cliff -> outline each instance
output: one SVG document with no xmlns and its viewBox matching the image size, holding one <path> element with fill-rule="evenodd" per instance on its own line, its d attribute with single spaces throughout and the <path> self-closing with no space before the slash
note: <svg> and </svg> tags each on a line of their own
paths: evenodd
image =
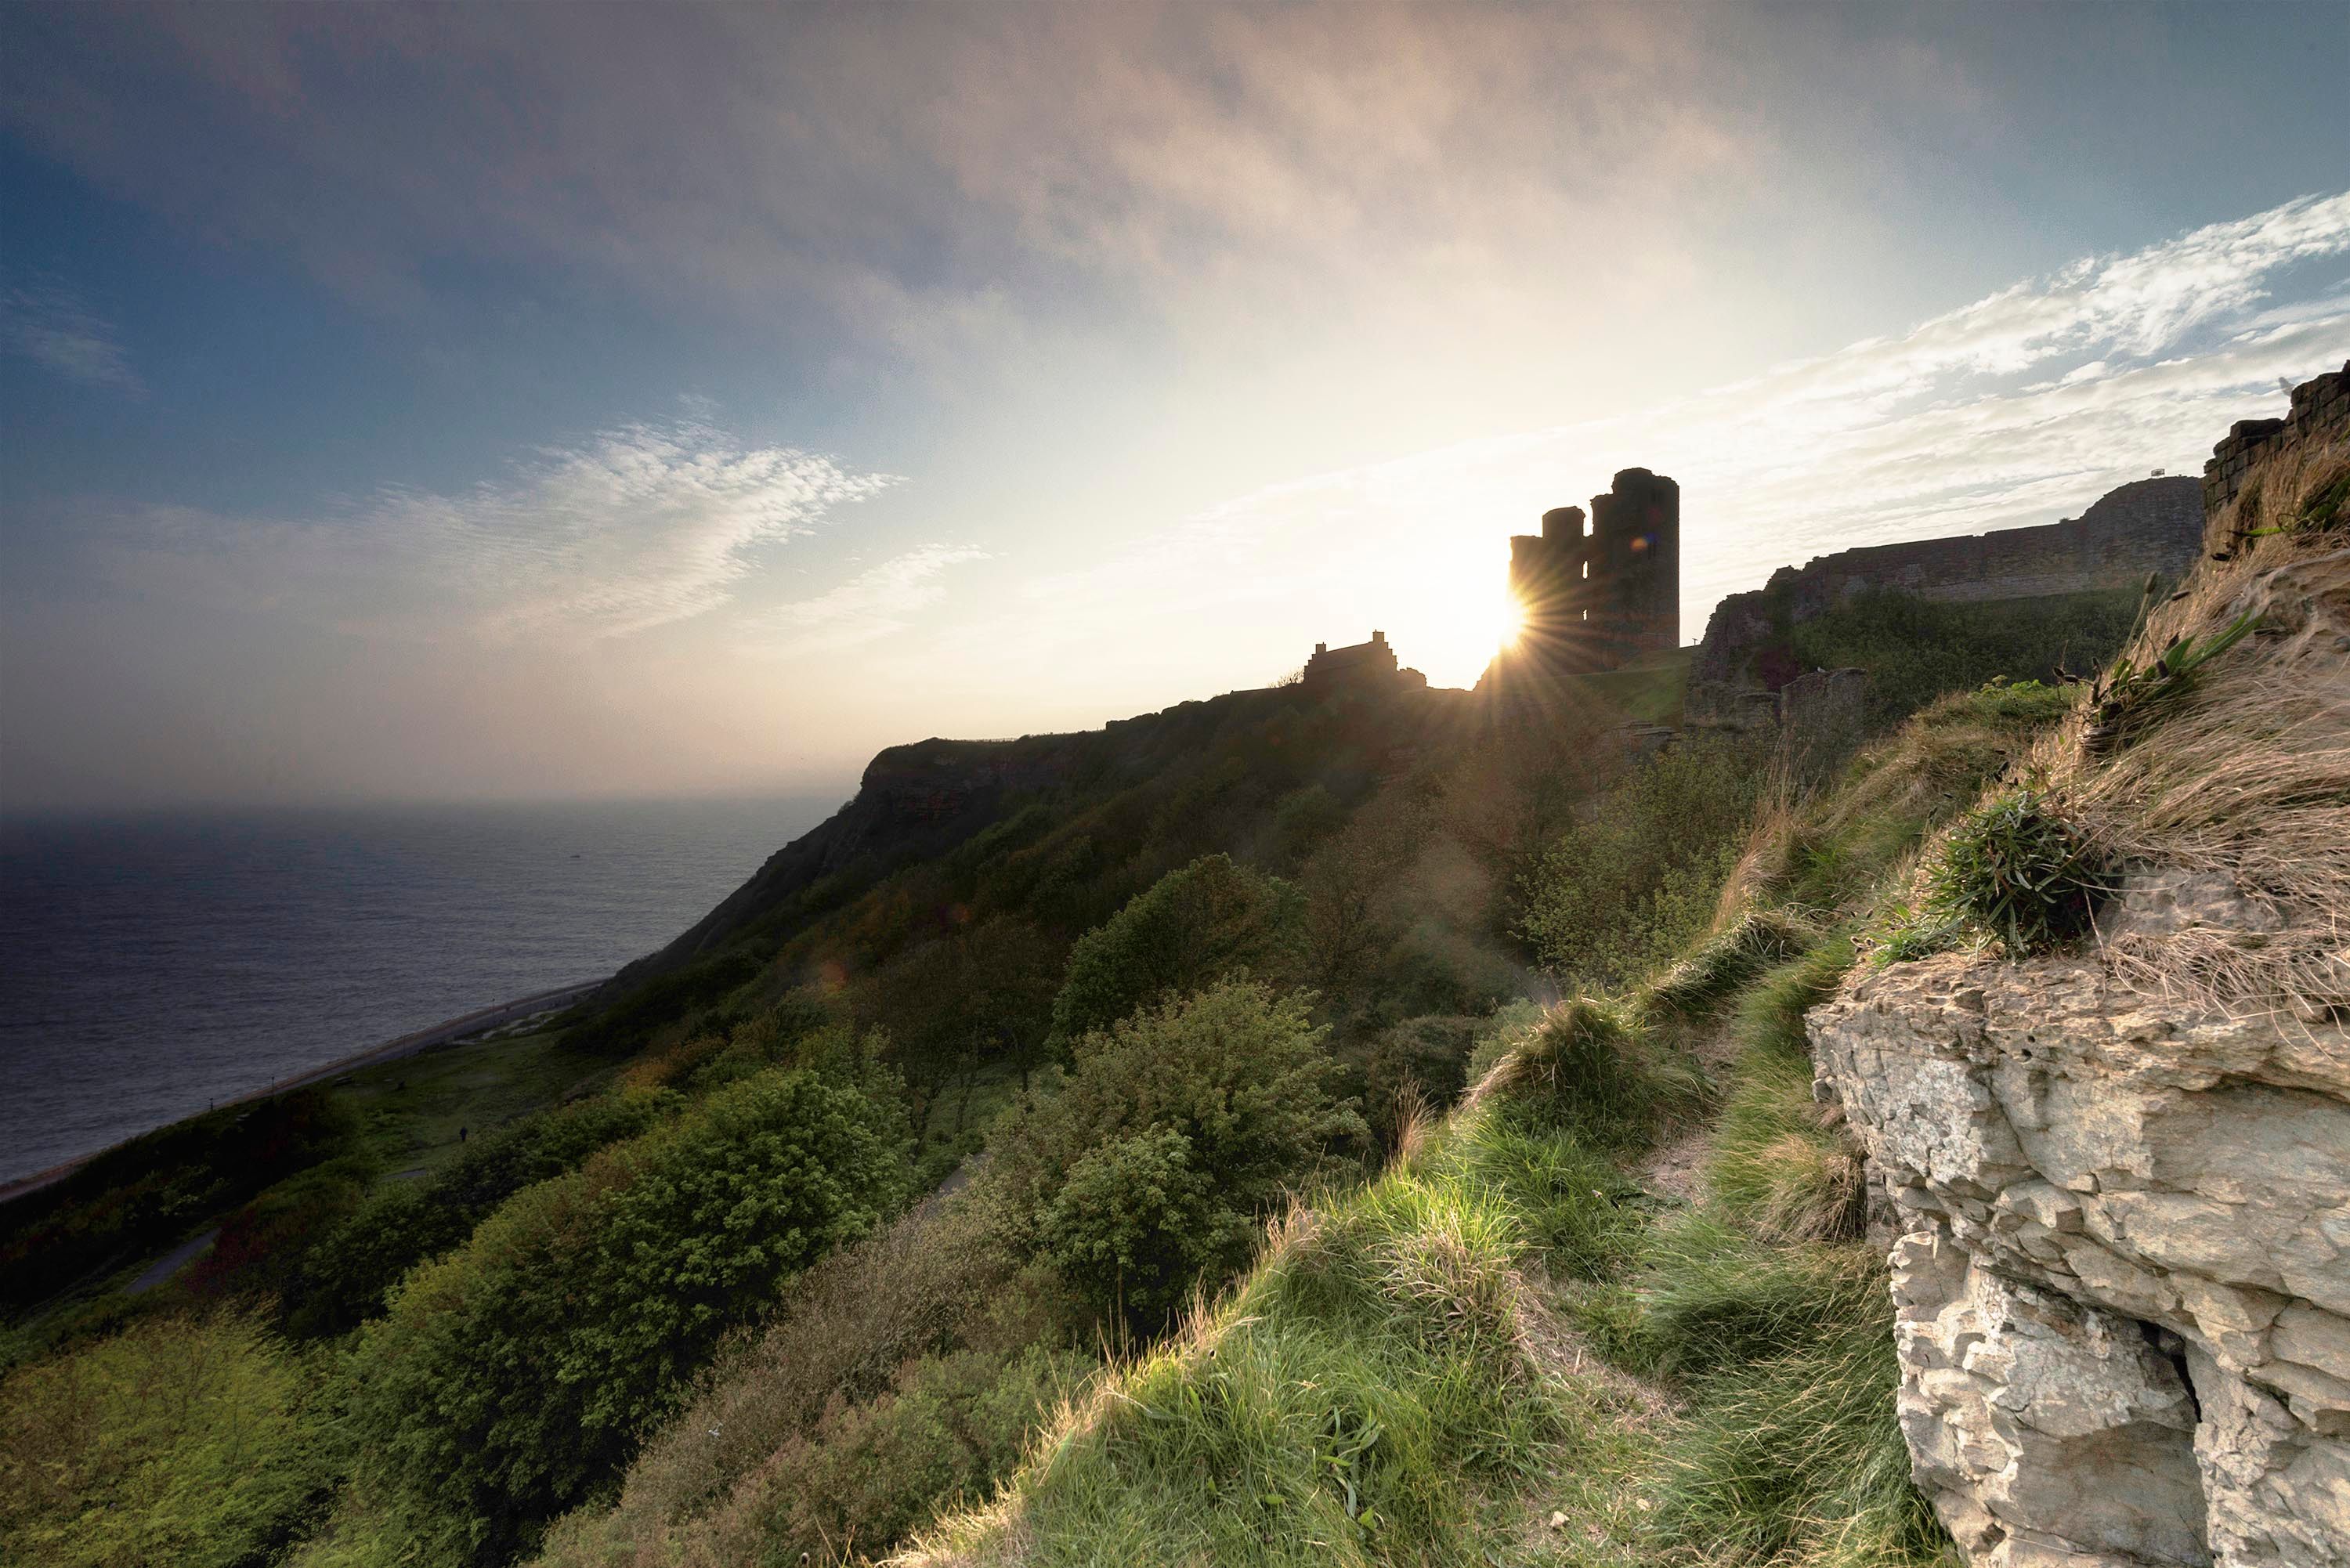
<svg viewBox="0 0 2350 1568">
<path fill-rule="evenodd" d="M 1818 1087 L 1859 1134 L 1891 1248 L 1901 1417 L 1918 1481 L 1973 1563 L 2350 1565 L 2350 401 L 2301 392 L 2295 409 L 2341 409 L 2334 426 L 2306 420 L 2214 489 L 2209 558 L 2030 771 L 2106 864 L 2094 937 L 2078 950 L 2022 961 L 1994 947 L 1857 971 L 1835 998 L 1809 1014 Z M 2198 648 L 2224 649 L 2189 677 L 2168 674 Z M 2240 456 L 2242 426 L 2214 463 Z"/>
</svg>

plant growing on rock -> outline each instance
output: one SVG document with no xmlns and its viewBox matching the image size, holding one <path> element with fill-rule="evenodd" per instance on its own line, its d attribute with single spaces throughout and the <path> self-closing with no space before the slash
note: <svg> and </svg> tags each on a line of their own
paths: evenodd
<svg viewBox="0 0 2350 1568">
<path fill-rule="evenodd" d="M 2029 783 L 1981 805 L 1952 827 L 1930 872 L 1919 932 L 1947 932 L 1970 924 L 2001 937 L 2013 957 L 2041 952 L 2081 936 L 2090 927 L 2095 897 L 2105 888 L 2100 856 L 2088 837 L 2043 787 Z"/>
<path fill-rule="evenodd" d="M 2138 737 L 2191 689 L 2201 667 L 2239 642 L 2253 629 L 2256 617 L 2247 613 L 2209 636 L 2174 635 L 2157 655 L 2141 667 L 2126 656 L 2093 685 L 2082 745 L 2093 756 L 2108 754 Z"/>
</svg>

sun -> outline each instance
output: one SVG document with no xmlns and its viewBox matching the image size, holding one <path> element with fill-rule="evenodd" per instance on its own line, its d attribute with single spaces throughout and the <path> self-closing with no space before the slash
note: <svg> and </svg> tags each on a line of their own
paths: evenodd
<svg viewBox="0 0 2350 1568">
<path fill-rule="evenodd" d="M 1507 564 L 1482 551 L 1430 551 L 1407 563 L 1390 562 L 1368 600 L 1393 606 L 1380 616 L 1402 662 L 1421 670 L 1436 686 L 1471 687 L 1497 654 L 1512 643 L 1522 630 L 1522 612 L 1507 590 Z"/>
</svg>

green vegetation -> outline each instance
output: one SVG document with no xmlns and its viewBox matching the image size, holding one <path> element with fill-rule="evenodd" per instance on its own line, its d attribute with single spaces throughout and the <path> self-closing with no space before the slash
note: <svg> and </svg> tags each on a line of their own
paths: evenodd
<svg viewBox="0 0 2350 1568">
<path fill-rule="evenodd" d="M 60 1293 L 88 1275 L 103 1273 L 174 1241 L 222 1210 L 241 1203 L 284 1178 L 355 1149 L 358 1129 L 349 1111 L 323 1090 L 313 1088 L 210 1113 L 159 1130 L 101 1154 L 63 1180 L 7 1205 L 0 1244 L 0 1309 L 13 1313 Z"/>
<path fill-rule="evenodd" d="M 461 1250 L 417 1272 L 398 1292 L 388 1317 L 367 1327 L 356 1355 L 352 1418 L 369 1479 L 394 1498 L 403 1523 L 441 1554 L 498 1562 L 532 1540 L 541 1525 L 624 1466 L 645 1421 L 660 1414 L 726 1331 L 758 1316 L 779 1283 L 837 1244 L 871 1231 L 903 1198 L 902 1123 L 862 1091 L 801 1069 L 765 1075 L 723 1088 L 682 1119 L 608 1149 L 576 1172 L 525 1189 L 498 1210 Z"/>
<path fill-rule="evenodd" d="M 428 1181 L 386 1184 L 301 1258 L 299 1275 L 285 1293 L 287 1319 L 295 1332 L 313 1336 L 338 1334 L 383 1312 L 388 1295 L 411 1268 L 467 1240 L 477 1224 L 522 1188 L 564 1174 L 608 1144 L 645 1132 L 661 1107 L 657 1095 L 603 1096 L 522 1121 L 473 1140 Z"/>
<path fill-rule="evenodd" d="M 1521 876 L 1518 935 L 1568 982 L 1585 988 L 1620 988 L 1670 962 L 1708 928 L 1721 885 L 1735 862 L 1764 786 L 1764 758 L 1732 742 L 1690 742 L 1670 750 L 1638 768 L 1600 796 L 1590 820 L 1570 823 Z"/>
<path fill-rule="evenodd" d="M 1052 1004 L 1052 1041 L 1065 1060 L 1078 1037 L 1107 1028 L 1142 1008 L 1226 979 L 1252 974 L 1276 983 L 1295 972 L 1305 902 L 1289 885 L 1235 865 L 1229 857 L 1220 854 L 1202 857 L 1162 878 L 1070 949 L 1065 979 Z"/>
<path fill-rule="evenodd" d="M 540 1554 L 549 1565 L 832 1562 L 1016 1541 L 1027 1560 L 1925 1563 L 1936 1550 L 1889 1417 L 1888 1311 L 1881 1274 L 1855 1244 L 1864 1201 L 1849 1135 L 1812 1099 L 1801 1024 L 1932 831 L 1960 815 L 2074 698 L 2027 680 L 1945 697 L 1806 797 L 1745 750 L 1689 742 L 1638 764 L 1592 740 L 1617 714 L 1566 715 L 1539 733 L 1478 733 L 1443 704 L 1317 703 L 1295 688 L 1191 705 L 1104 734 L 1002 744 L 1058 762 L 962 820 L 868 846 L 741 911 L 700 956 L 537 1036 L 440 1050 L 268 1105 L 269 1140 L 203 1118 L 7 1217 L 32 1280 L 10 1387 L 9 1464 L 49 1466 L 0 1524 L 0 1556 L 36 1559 L 84 1506 L 110 1511 L 91 1562 L 131 1562 L 216 1539 L 227 1562 L 442 1568 Z M 156 1386 L 166 1346 L 223 1370 L 170 1416 L 73 1390 Z M 164 1246 L 218 1222 L 215 1260 L 132 1302 L 109 1291 Z M 1661 702 L 1686 660 L 1619 674 Z M 1568 1000 L 1536 1007 L 1527 961 L 1546 965 Z"/>
<path fill-rule="evenodd" d="M 223 1310 L 201 1316 L 150 1318 L 62 1355 L 17 1368 L 0 1380 L 0 1558 L 61 1568 L 140 1568 L 161 1563 L 218 1568 L 270 1561 L 316 1521 L 346 1459 L 324 1367 L 317 1357 L 291 1349 L 251 1314 Z"/>
<path fill-rule="evenodd" d="M 1244 1262 L 1268 1213 L 1327 1151 L 1368 1136 L 1357 1114 L 1333 1100 L 1336 1064 L 1324 1054 L 1303 998 L 1278 998 L 1256 982 L 1227 981 L 1133 1015 L 1075 1043 L 1076 1067 L 1055 1095 L 1025 1100 L 998 1131 L 986 1185 L 1014 1251 L 1047 1263 L 1098 1309 L 1141 1326 L 1159 1324 L 1201 1283 L 1211 1288 Z"/>
<path fill-rule="evenodd" d="M 1974 689 L 1994 680 L 2054 682 L 2067 670 L 2096 670 L 2116 657 L 2137 628 L 2148 597 L 2135 587 L 2039 598 L 1986 603 L 1944 604 L 1895 590 L 1871 590 L 1791 629 L 1789 649 L 1794 670 L 1861 667 L 1869 672 L 1868 721 L 1874 730 L 1886 731 L 1939 697 Z"/>
<path fill-rule="evenodd" d="M 1966 815 L 1943 836 L 1926 872 L 1924 900 L 1915 912 L 1907 905 L 1893 906 L 1879 951 L 1886 962 L 1916 957 L 1956 944 L 1970 929 L 2000 938 L 2014 956 L 2029 956 L 2079 938 L 2090 928 L 2096 897 L 2106 888 L 2098 850 L 2043 788 L 2027 783 L 1994 796 Z"/>
<path fill-rule="evenodd" d="M 2200 668 L 2236 645 L 2255 628 L 2256 617 L 2248 613 L 2203 636 L 2176 633 L 2141 666 L 2126 656 L 2091 685 L 2089 715 L 2083 735 L 2083 746 L 2093 756 L 2116 750 L 2148 730 L 2192 689 Z"/>
</svg>

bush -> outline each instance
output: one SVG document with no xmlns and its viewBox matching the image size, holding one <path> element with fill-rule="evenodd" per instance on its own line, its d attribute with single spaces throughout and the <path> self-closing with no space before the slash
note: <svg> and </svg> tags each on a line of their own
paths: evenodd
<svg viewBox="0 0 2350 1568">
<path fill-rule="evenodd" d="M 162 1563 L 219 1568 L 272 1560 L 322 1511 L 345 1457 L 322 1395 L 323 1369 L 276 1339 L 251 1314 L 224 1310 L 204 1317 L 149 1316 L 118 1334 L 12 1371 L 0 1385 L 0 1561 L 66 1568 L 139 1568 Z"/>
<path fill-rule="evenodd" d="M 1024 1100 L 996 1136 L 988 1179 L 1007 1237 L 1018 1251 L 1055 1263 L 1097 1308 L 1147 1324 L 1164 1318 L 1200 1280 L 1214 1284 L 1245 1262 L 1266 1213 L 1336 1144 L 1366 1140 L 1368 1131 L 1353 1107 L 1335 1103 L 1330 1087 L 1336 1071 L 1298 997 L 1277 998 L 1261 983 L 1232 981 L 1136 1014 L 1076 1043 L 1076 1069 L 1057 1096 Z"/>
<path fill-rule="evenodd" d="M 840 1563 L 884 1552 L 945 1507 L 978 1504 L 1012 1470 L 1029 1432 L 1097 1367 L 1089 1356 L 1033 1349 L 1022 1354 L 962 1352 L 924 1357 L 902 1366 L 891 1388 L 866 1403 L 834 1403 L 809 1435 L 786 1441 L 763 1466 L 764 1512 L 746 1532 L 767 1563 Z"/>
<path fill-rule="evenodd" d="M 1928 914 L 1947 925 L 1971 924 L 2002 939 L 2015 958 L 2037 953 L 2081 936 L 2092 924 L 2095 897 L 2105 889 L 2096 851 L 2053 798 L 2038 787 L 2027 785 L 2003 794 L 1963 817 L 1949 833 L 1928 875 Z"/>
<path fill-rule="evenodd" d="M 1585 989 L 1622 988 L 1670 963 L 1707 929 L 1760 796 L 1763 774 L 1759 755 L 1731 742 L 1690 742 L 1644 763 L 1600 797 L 1591 821 L 1574 823 L 1544 849 L 1520 878 L 1517 933 L 1548 967 Z"/>
<path fill-rule="evenodd" d="M 730 1086 L 677 1122 L 601 1153 L 577 1172 L 525 1189 L 484 1222 L 463 1249 L 416 1272 L 394 1298 L 390 1316 L 367 1327 L 356 1359 L 353 1419 L 377 1478 L 399 1498 L 407 1521 L 442 1549 L 485 1561 L 514 1554 L 550 1517 L 618 1475 L 647 1423 L 665 1411 L 726 1331 L 757 1315 L 785 1280 L 832 1248 L 873 1229 L 903 1198 L 903 1120 L 858 1091 L 795 1070 Z"/>
<path fill-rule="evenodd" d="M 1302 901 L 1287 884 L 1241 867 L 1219 853 L 1204 857 L 1163 877 L 1102 926 L 1081 937 L 1071 950 L 1062 988 L 1051 1004 L 1051 1041 L 1065 1058 L 1075 1041 L 1165 998 L 1245 974 L 1280 982 L 1295 968 Z"/>
<path fill-rule="evenodd" d="M 460 1243 L 499 1205 L 523 1188 L 567 1172 L 605 1146 L 643 1132 L 673 1097 L 641 1093 L 598 1097 L 525 1119 L 474 1139 L 429 1181 L 392 1183 L 376 1190 L 353 1215 L 311 1250 L 285 1303 L 287 1325 L 296 1333 L 314 1336 L 341 1334 L 382 1313 L 389 1293 L 413 1266 Z"/>
</svg>

